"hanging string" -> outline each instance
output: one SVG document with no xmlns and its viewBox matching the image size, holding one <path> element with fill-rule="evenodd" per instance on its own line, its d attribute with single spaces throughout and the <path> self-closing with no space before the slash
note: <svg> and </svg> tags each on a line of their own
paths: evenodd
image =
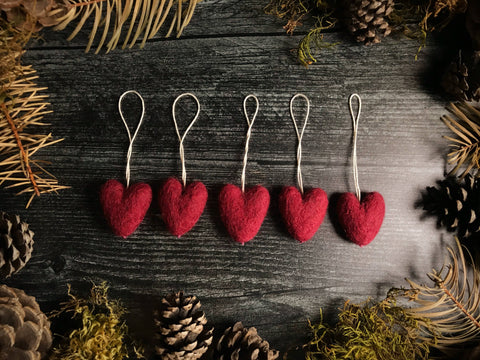
<svg viewBox="0 0 480 360">
<path fill-rule="evenodd" d="M 245 150 L 244 154 L 243 163 L 243 167 L 241 179 L 241 184 L 242 192 L 246 191 L 245 190 L 245 177 L 247 162 L 247 158 L 249 147 L 249 142 L 253 125 L 259 110 L 259 103 L 258 99 L 255 95 L 251 94 L 246 96 L 243 103 L 243 109 L 244 113 L 248 126 L 248 130 L 246 136 Z M 256 104 L 256 108 L 254 113 L 252 119 L 249 118 L 246 107 L 247 102 L 250 98 L 254 99 Z"/>
<path fill-rule="evenodd" d="M 128 189 L 130 180 L 130 163 L 132 154 L 133 144 L 135 140 L 139 130 L 143 122 L 145 111 L 145 106 L 143 97 L 135 90 L 128 90 L 121 95 L 118 102 L 118 110 L 121 118 L 125 126 L 128 135 L 129 141 L 129 145 L 127 153 L 127 161 L 125 174 L 126 180 L 126 185 Z M 123 114 L 121 105 L 123 100 L 126 95 L 130 94 L 134 94 L 140 98 L 142 106 L 142 112 L 136 129 L 132 138 L 131 133 L 127 123 Z"/>
<path fill-rule="evenodd" d="M 190 93 L 183 93 L 176 98 L 172 106 L 172 116 L 174 123 L 176 132 L 180 143 L 179 146 L 179 153 L 181 162 L 182 170 L 182 178 L 183 186 L 186 187 L 186 176 L 187 176 L 185 164 L 184 149 L 183 143 L 186 136 L 189 131 L 198 118 L 200 113 L 200 103 L 198 99 L 194 94 Z M 175 112 L 177 102 L 183 97 L 188 96 L 193 98 L 197 105 L 197 112 L 182 136 L 180 133 L 177 123 L 176 116 L 176 110 Z"/>
<path fill-rule="evenodd" d="M 361 191 L 359 185 L 358 175 L 357 152 L 357 138 L 359 121 L 361 110 L 362 105 L 360 96 L 354 92 L 349 98 L 349 108 L 352 120 L 353 126 L 353 143 L 352 160 L 353 172 L 355 188 L 356 196 L 360 202 L 361 199 Z M 355 117 L 353 107 L 353 99 L 356 98 L 358 103 L 357 113 Z"/>
<path fill-rule="evenodd" d="M 302 141 L 304 133 L 308 120 L 310 109 L 310 102 L 307 96 L 303 94 L 299 93 L 294 95 L 290 101 L 290 115 L 294 125 L 298 140 L 297 155 L 297 181 L 302 195 L 304 194 L 303 181 L 301 169 L 302 151 Z M 293 103 L 298 96 L 306 100 L 307 108 L 305 118 L 301 132 L 299 132 L 296 119 L 295 121 L 293 110 Z"/>
</svg>

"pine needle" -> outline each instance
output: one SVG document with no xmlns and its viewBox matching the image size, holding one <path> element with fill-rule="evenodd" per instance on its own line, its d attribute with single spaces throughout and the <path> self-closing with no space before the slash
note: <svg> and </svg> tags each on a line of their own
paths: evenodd
<svg viewBox="0 0 480 360">
<path fill-rule="evenodd" d="M 463 179 L 472 169 L 476 170 L 477 176 L 480 174 L 480 109 L 477 108 L 465 102 L 456 104 L 451 103 L 447 109 L 452 113 L 453 117 L 448 115 L 442 116 L 442 120 L 445 124 L 457 137 L 445 136 L 445 138 L 451 141 L 449 146 L 451 149 L 447 156 L 447 160 L 448 164 L 455 164 L 449 175 L 456 175 L 460 169 L 464 169 L 459 178 Z"/>
<path fill-rule="evenodd" d="M 194 14 L 195 7 L 200 0 L 168 0 L 168 4 L 163 0 L 66 0 L 62 8 L 56 9 L 52 12 L 52 16 L 58 16 L 55 30 L 64 30 L 72 21 L 77 21 L 77 25 L 67 40 L 73 39 L 85 25 L 89 19 L 93 17 L 88 44 L 86 48 L 86 52 L 90 51 L 96 37 L 100 34 L 100 39 L 96 47 L 96 54 L 105 46 L 107 53 L 116 48 L 121 39 L 123 43 L 122 48 L 133 47 L 138 40 L 143 37 L 139 48 L 143 48 L 147 40 L 152 38 L 160 29 L 173 8 L 174 12 L 169 30 L 166 37 L 170 36 L 176 25 L 176 33 L 179 38 Z M 178 6 L 173 6 L 175 2 Z"/>
<path fill-rule="evenodd" d="M 432 346 L 444 351 L 453 350 L 462 347 L 466 347 L 480 341 L 480 272 L 473 264 L 471 271 L 467 268 L 465 256 L 459 241 L 457 239 L 457 250 L 448 247 L 450 263 L 442 267 L 439 271 L 433 270 L 428 276 L 434 282 L 433 286 L 421 285 L 407 279 L 415 293 L 410 298 L 420 306 L 408 310 L 412 314 L 428 318 L 436 331 L 433 335 L 431 330 L 424 328 L 425 332 L 424 340 Z M 467 256 L 471 256 L 467 251 Z"/>
<path fill-rule="evenodd" d="M 34 81 L 37 77 L 34 70 L 29 66 L 16 65 L 13 72 L 20 75 L 12 81 L 10 72 L 0 78 L 0 102 L 0 186 L 6 182 L 12 182 L 6 188 L 17 188 L 17 194 L 31 194 L 26 206 L 28 208 L 34 198 L 44 193 L 51 193 L 68 187 L 60 185 L 55 177 L 44 169 L 40 164 L 46 162 L 35 160 L 32 156 L 39 150 L 57 143 L 63 139 L 54 140 L 51 134 L 40 134 L 32 133 L 30 127 L 35 126 L 47 125 L 43 122 L 43 116 L 50 113 L 49 104 L 46 100 L 47 96 L 41 93 L 47 88 L 38 87 Z"/>
</svg>

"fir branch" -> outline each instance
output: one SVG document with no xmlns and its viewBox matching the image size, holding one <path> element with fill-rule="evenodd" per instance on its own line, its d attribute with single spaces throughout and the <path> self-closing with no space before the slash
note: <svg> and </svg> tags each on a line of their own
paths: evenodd
<svg viewBox="0 0 480 360">
<path fill-rule="evenodd" d="M 458 137 L 444 136 L 447 140 L 451 141 L 450 145 L 451 151 L 447 154 L 448 164 L 456 164 L 448 175 L 455 175 L 464 166 L 464 170 L 460 176 L 463 179 L 472 169 L 476 170 L 478 177 L 480 170 L 480 109 L 477 108 L 465 102 L 457 104 L 450 103 L 448 109 L 454 116 L 445 115 L 441 117 L 446 126 Z"/>
<path fill-rule="evenodd" d="M 472 262 L 471 272 L 467 267 L 465 256 L 458 239 L 456 251 L 449 247 L 450 263 L 442 267 L 439 271 L 433 270 L 428 276 L 434 282 L 433 286 L 421 285 L 407 279 L 411 287 L 416 292 L 409 297 L 420 306 L 408 310 L 412 314 L 428 318 L 435 332 L 425 328 L 423 339 L 431 345 L 445 352 L 469 346 L 480 341 L 480 273 Z M 471 256 L 467 251 L 467 256 Z"/>
<path fill-rule="evenodd" d="M 105 45 L 107 53 L 116 48 L 119 42 L 123 40 L 122 49 L 133 46 L 142 35 L 143 37 L 140 47 L 143 48 L 147 40 L 152 38 L 161 28 L 170 13 L 174 13 L 166 37 L 170 36 L 175 29 L 178 38 L 192 19 L 196 4 L 202 0 L 67 0 L 65 5 L 52 11 L 51 16 L 57 17 L 55 30 L 63 30 L 76 19 L 77 25 L 67 40 L 72 40 L 84 26 L 88 19 L 93 17 L 93 22 L 86 51 L 90 50 L 96 37 L 97 33 L 101 33 L 99 42 L 96 49 L 97 54 Z M 122 38 L 122 31 L 126 33 Z"/>
<path fill-rule="evenodd" d="M 26 205 L 27 209 L 34 198 L 44 193 L 56 192 L 67 187 L 58 184 L 58 180 L 41 166 L 44 161 L 35 160 L 33 156 L 39 149 L 58 143 L 64 139 L 53 140 L 51 134 L 36 134 L 27 132 L 27 128 L 34 126 L 44 126 L 43 116 L 52 112 L 48 109 L 49 103 L 45 100 L 47 96 L 41 93 L 47 88 L 39 88 L 34 81 L 37 77 L 34 70 L 29 66 L 23 66 L 17 65 L 14 71 L 18 74 L 23 74 L 11 82 L 10 74 L 6 74 L 0 81 L 4 85 L 0 95 L 0 186 L 6 182 L 12 182 L 6 188 L 19 188 L 18 194 L 32 193 Z"/>
</svg>

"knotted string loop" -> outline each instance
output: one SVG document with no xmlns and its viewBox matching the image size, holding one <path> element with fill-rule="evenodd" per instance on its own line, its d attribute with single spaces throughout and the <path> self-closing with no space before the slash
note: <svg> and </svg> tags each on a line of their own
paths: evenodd
<svg viewBox="0 0 480 360">
<path fill-rule="evenodd" d="M 133 144 L 135 140 L 139 130 L 143 122 L 145 111 L 145 107 L 144 100 L 140 93 L 134 90 L 128 90 L 121 95 L 118 102 L 118 110 L 127 132 L 129 140 L 129 145 L 127 153 L 127 161 L 125 174 L 126 180 L 126 185 L 128 189 L 130 180 L 130 163 L 132 154 Z M 133 138 L 132 136 L 126 120 L 123 114 L 122 109 L 122 102 L 124 97 L 129 94 L 135 94 L 141 100 L 142 108 L 142 112 L 138 124 L 134 133 Z"/>
<path fill-rule="evenodd" d="M 310 111 L 310 102 L 307 96 L 303 95 L 305 94 L 298 93 L 291 98 L 290 103 L 290 115 L 296 131 L 298 141 L 297 152 L 297 180 L 300 191 L 303 196 L 304 192 L 303 181 L 301 169 L 302 151 L 302 141 L 305 129 L 307 124 Z M 297 125 L 297 122 L 294 115 L 293 106 L 294 100 L 300 97 L 306 101 L 307 107 L 306 113 L 304 121 L 301 132 L 300 133 Z"/>
<path fill-rule="evenodd" d="M 198 118 L 200 113 L 200 103 L 198 99 L 194 94 L 190 93 L 183 93 L 176 98 L 172 106 L 172 117 L 174 122 L 175 128 L 179 141 L 179 151 L 182 169 L 182 181 L 184 188 L 186 185 L 186 168 L 185 163 L 184 148 L 183 143 L 186 136 L 189 131 Z M 176 118 L 176 105 L 179 100 L 185 96 L 189 96 L 193 98 L 197 105 L 197 109 L 196 113 L 194 117 L 191 121 L 184 133 L 181 136 L 178 126 Z"/>
<path fill-rule="evenodd" d="M 253 125 L 259 110 L 259 102 L 257 97 L 252 94 L 248 94 L 245 98 L 243 102 L 243 109 L 244 113 L 248 126 L 248 131 L 247 129 L 245 148 L 243 162 L 243 167 L 241 179 L 241 187 L 243 193 L 245 191 L 245 187 L 246 169 L 248 156 L 249 144 L 250 139 Z M 247 103 L 249 99 L 254 99 L 256 106 L 255 111 L 251 119 L 250 118 L 247 111 Z"/>
</svg>

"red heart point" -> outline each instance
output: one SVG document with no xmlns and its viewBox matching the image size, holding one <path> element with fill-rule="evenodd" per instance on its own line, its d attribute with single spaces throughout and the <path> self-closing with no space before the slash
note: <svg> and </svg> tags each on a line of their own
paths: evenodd
<svg viewBox="0 0 480 360">
<path fill-rule="evenodd" d="M 152 191 L 150 186 L 145 183 L 137 183 L 126 188 L 123 184 L 116 180 L 109 180 L 101 187 L 100 194 L 100 200 L 104 214 L 114 233 L 119 236 L 125 238 L 134 232 L 142 221 L 150 205 L 152 198 Z"/>
<path fill-rule="evenodd" d="M 385 211 L 385 205 L 384 200 L 381 194 L 377 192 L 371 192 L 362 197 L 360 203 L 354 193 L 343 193 L 339 198 L 336 209 L 339 222 L 345 232 L 348 239 L 360 246 L 368 245 L 375 237 L 379 231 L 384 219 Z"/>
<path fill-rule="evenodd" d="M 234 240 L 242 244 L 246 243 L 256 236 L 262 224 L 267 212 L 269 206 L 270 198 L 268 190 L 262 186 L 258 185 L 249 189 L 244 192 L 238 187 L 227 183 L 222 189 L 219 196 L 219 206 L 222 219 L 228 232 Z"/>
<path fill-rule="evenodd" d="M 175 178 L 169 178 L 160 189 L 158 195 L 158 203 L 161 210 L 161 215 L 169 230 L 175 236 L 180 237 L 192 229 L 199 219 L 204 210 L 207 201 L 208 195 L 207 189 L 202 182 L 193 182 L 184 187 L 182 183 Z"/>
<path fill-rule="evenodd" d="M 279 209 L 281 213 L 288 231 L 297 240 L 302 243 L 312 238 L 322 223 L 326 213 L 328 205 L 328 199 L 326 194 L 321 188 L 315 188 L 305 192 L 303 196 L 297 188 L 291 186 L 289 187 L 284 187 L 279 197 Z"/>
</svg>

